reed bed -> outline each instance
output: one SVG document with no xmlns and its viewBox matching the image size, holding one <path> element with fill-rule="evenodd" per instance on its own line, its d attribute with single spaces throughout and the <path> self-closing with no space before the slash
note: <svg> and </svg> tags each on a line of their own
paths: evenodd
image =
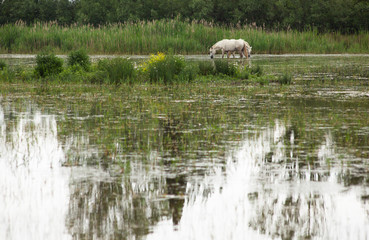
<svg viewBox="0 0 369 240">
<path fill-rule="evenodd" d="M 0 53 L 37 53 L 47 48 L 52 50 L 56 53 L 67 53 L 83 48 L 90 54 L 148 54 L 160 52 L 171 52 L 177 54 L 206 54 L 211 45 L 224 38 L 242 38 L 249 42 L 253 48 L 253 52 L 258 54 L 265 53 L 273 54 L 296 53 L 369 53 L 369 32 L 363 32 L 353 35 L 343 35 L 339 33 L 329 33 L 321 34 L 313 30 L 303 32 L 295 31 L 269 31 L 249 25 L 236 27 L 220 26 L 202 21 L 185 22 L 177 20 L 158 20 L 116 24 L 94 27 L 90 25 L 82 25 L 60 26 L 56 22 L 42 23 L 36 23 L 30 26 L 22 23 L 4 25 L 0 26 Z"/>
</svg>

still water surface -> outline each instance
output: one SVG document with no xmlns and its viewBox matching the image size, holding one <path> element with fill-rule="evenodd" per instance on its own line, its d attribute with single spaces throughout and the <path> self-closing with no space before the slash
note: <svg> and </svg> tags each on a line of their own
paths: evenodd
<svg viewBox="0 0 369 240">
<path fill-rule="evenodd" d="M 284 68 L 292 72 L 297 82 L 291 87 L 272 86 L 257 87 L 240 84 L 201 83 L 179 88 L 175 86 L 123 86 L 119 89 L 106 89 L 98 86 L 54 87 L 42 93 L 31 88 L 17 85 L 0 94 L 0 239 L 310 239 L 369 239 L 369 92 L 367 80 L 355 81 L 368 75 L 368 56 L 315 57 L 311 56 L 271 57 L 251 59 L 252 63 L 263 65 L 266 72 L 279 74 Z M 325 78 L 348 78 L 351 84 L 305 84 L 306 80 L 313 80 L 323 73 Z"/>
</svg>

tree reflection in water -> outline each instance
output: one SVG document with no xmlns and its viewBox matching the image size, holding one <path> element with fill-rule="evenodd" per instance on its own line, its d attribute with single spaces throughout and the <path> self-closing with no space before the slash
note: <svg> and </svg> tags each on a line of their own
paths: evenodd
<svg viewBox="0 0 369 240">
<path fill-rule="evenodd" d="M 69 194 L 68 180 L 70 170 L 61 168 L 61 162 L 66 158 L 57 137 L 57 128 L 55 116 L 51 115 L 44 115 L 37 109 L 31 106 L 23 106 L 27 111 L 19 113 L 13 112 L 10 105 L 0 106 L 0 239 L 70 239 L 65 225 Z"/>
<path fill-rule="evenodd" d="M 333 239 L 365 239 L 369 236 L 368 221 L 369 204 L 359 196 L 368 194 L 364 188 L 354 188 L 346 189 L 340 182 L 345 170 L 339 162 L 333 162 L 327 167 L 327 158 L 337 159 L 340 154 L 335 152 L 332 136 L 328 131 L 324 141 L 320 146 L 318 150 L 316 165 L 300 164 L 294 145 L 297 140 L 294 133 L 278 121 L 273 129 L 268 129 L 250 138 L 244 140 L 242 146 L 233 153 L 229 155 L 225 175 L 221 170 L 216 168 L 201 181 L 189 184 L 187 190 L 189 197 L 185 203 L 181 220 L 176 228 L 171 227 L 167 219 L 159 222 L 147 239 L 265 239 L 274 238 L 289 239 L 310 238 Z M 287 140 L 289 147 L 282 143 Z"/>
<path fill-rule="evenodd" d="M 86 239 L 261 239 L 266 238 L 297 239 L 301 238 L 344 239 L 368 237 L 368 171 L 364 145 L 367 137 L 331 128 L 321 129 L 315 125 L 315 116 L 301 114 L 297 120 L 289 115 L 282 121 L 274 121 L 279 117 L 271 116 L 272 120 L 258 123 L 245 130 L 241 125 L 243 120 L 226 113 L 223 121 L 211 121 L 213 116 L 219 116 L 219 112 L 203 118 L 203 112 L 199 113 L 200 120 L 190 124 L 191 114 L 186 108 L 179 114 L 161 116 L 154 119 L 152 125 L 144 129 L 134 122 L 126 125 L 118 135 L 110 134 L 106 145 L 120 141 L 123 136 L 129 142 L 121 147 L 129 150 L 122 158 L 124 169 L 110 156 L 98 148 L 100 134 L 89 135 L 84 131 L 75 131 L 76 120 L 65 121 L 72 130 L 66 128 L 63 134 L 57 133 L 57 121 L 54 115 L 41 114 L 33 104 L 19 111 L 5 107 L 0 109 L 0 187 L 1 191 L 0 218 L 0 239 L 18 238 L 39 239 L 45 238 Z M 223 135 L 223 129 L 233 118 L 243 140 L 239 142 L 233 138 L 216 138 Z M 249 110 L 236 109 L 232 111 L 246 117 Z M 130 132 L 127 137 L 123 132 L 133 126 L 140 130 Z M 89 117 L 90 121 L 99 121 L 100 118 Z M 260 112 L 264 105 L 250 113 Z M 223 154 L 205 155 L 219 151 Z M 197 132 L 204 135 L 194 135 L 195 125 Z M 207 131 L 211 126 L 217 131 Z M 82 119 L 79 124 L 83 124 L 88 120 Z M 298 125 L 299 120 L 307 125 Z M 226 134 L 233 134 L 232 128 Z M 298 111 L 291 109 L 293 115 Z M 323 113 L 320 118 L 326 120 Z M 138 148 L 133 147 L 139 141 Z M 352 145 L 354 153 L 349 151 Z M 87 129 L 93 128 L 92 123 Z M 147 154 L 147 159 L 141 157 Z"/>
</svg>

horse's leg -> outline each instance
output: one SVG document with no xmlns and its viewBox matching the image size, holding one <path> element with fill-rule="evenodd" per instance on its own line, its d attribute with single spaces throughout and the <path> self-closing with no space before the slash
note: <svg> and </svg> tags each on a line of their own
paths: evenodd
<svg viewBox="0 0 369 240">
<path fill-rule="evenodd" d="M 233 58 L 235 58 L 235 53 L 236 52 L 232 51 Z"/>
<path fill-rule="evenodd" d="M 224 58 L 224 49 L 222 49 L 222 58 Z"/>
<path fill-rule="evenodd" d="M 231 52 L 229 50 L 227 53 L 227 58 L 230 58 Z"/>
<path fill-rule="evenodd" d="M 243 57 L 242 50 L 238 50 L 241 60 Z"/>
</svg>

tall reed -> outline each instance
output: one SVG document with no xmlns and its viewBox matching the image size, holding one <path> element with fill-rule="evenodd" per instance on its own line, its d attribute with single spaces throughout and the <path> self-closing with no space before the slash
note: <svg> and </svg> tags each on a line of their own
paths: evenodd
<svg viewBox="0 0 369 240">
<path fill-rule="evenodd" d="M 53 22 L 45 23 L 36 23 L 30 26 L 20 23 L 0 26 L 0 53 L 10 52 L 15 53 L 37 53 L 46 47 L 51 48 L 57 53 L 66 53 L 84 48 L 91 54 L 146 54 L 172 51 L 177 54 L 205 54 L 214 43 L 224 38 L 242 38 L 249 42 L 253 49 L 253 53 L 269 53 L 273 54 L 294 53 L 369 53 L 369 32 L 363 32 L 353 35 L 344 35 L 337 33 L 320 34 L 313 30 L 303 32 L 293 31 L 286 31 L 272 32 L 250 26 L 231 27 L 223 26 L 216 26 L 212 23 L 201 21 L 184 22 L 177 20 L 156 20 L 152 21 L 131 22 L 95 27 L 88 25 L 73 25 L 66 27 Z"/>
</svg>

